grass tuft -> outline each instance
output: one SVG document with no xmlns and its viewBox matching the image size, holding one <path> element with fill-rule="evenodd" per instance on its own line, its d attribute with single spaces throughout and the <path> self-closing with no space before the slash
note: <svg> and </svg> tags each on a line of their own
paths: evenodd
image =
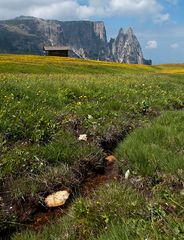
<svg viewBox="0 0 184 240">
<path fill-rule="evenodd" d="M 176 173 L 178 169 L 184 169 L 184 157 L 183 153 L 184 139 L 183 129 L 184 111 L 180 111 L 176 112 L 167 112 L 163 113 L 159 118 L 148 124 L 143 128 L 138 129 L 131 133 L 124 142 L 120 143 L 116 150 L 116 154 L 119 160 L 119 164 L 122 169 L 125 161 L 129 163 L 132 171 L 134 171 L 138 174 L 145 175 L 143 176 L 152 175 L 152 176 L 157 172 Z"/>
</svg>

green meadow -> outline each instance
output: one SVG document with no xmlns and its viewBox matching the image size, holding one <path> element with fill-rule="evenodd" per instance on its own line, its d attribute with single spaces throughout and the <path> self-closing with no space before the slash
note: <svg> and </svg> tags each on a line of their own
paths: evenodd
<svg viewBox="0 0 184 240">
<path fill-rule="evenodd" d="M 184 65 L 160 65 L 154 66 L 134 65 L 54 57 L 25 56 L 13 55 L 0 55 L 0 228 L 1 236 L 11 233 L 10 239 L 17 240 L 49 240 L 53 239 L 84 240 L 159 239 L 184 239 L 184 99 Z M 32 225 L 34 216 L 37 211 L 47 212 L 44 202 L 45 196 L 55 191 L 68 188 L 72 194 L 67 207 L 63 210 L 65 214 L 49 221 L 36 228 Z M 112 178 L 102 183 L 86 195 L 82 194 L 81 187 L 90 174 L 97 174 L 102 176 L 106 165 L 105 157 L 109 155 L 114 155 L 117 160 L 115 165 L 119 173 L 118 179 Z M 81 134 L 87 134 L 87 141 L 78 141 Z M 128 170 L 129 176 L 125 177 Z"/>
</svg>

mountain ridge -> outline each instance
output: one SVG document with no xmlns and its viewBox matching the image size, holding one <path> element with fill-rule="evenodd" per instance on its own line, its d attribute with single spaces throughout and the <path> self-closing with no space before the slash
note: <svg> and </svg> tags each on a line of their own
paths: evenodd
<svg viewBox="0 0 184 240">
<path fill-rule="evenodd" d="M 14 19 L 0 21 L 0 53 L 38 54 L 43 54 L 43 46 L 46 45 L 54 46 L 61 45 L 70 45 L 75 51 L 79 55 L 83 58 L 98 60 L 113 61 L 122 63 L 145 64 L 151 65 L 151 60 L 146 60 L 144 59 L 141 47 L 134 33 L 132 27 L 125 31 L 121 28 L 116 39 L 111 39 L 108 43 L 107 38 L 106 29 L 103 21 L 67 21 L 49 20 L 28 16 L 21 16 Z"/>
</svg>

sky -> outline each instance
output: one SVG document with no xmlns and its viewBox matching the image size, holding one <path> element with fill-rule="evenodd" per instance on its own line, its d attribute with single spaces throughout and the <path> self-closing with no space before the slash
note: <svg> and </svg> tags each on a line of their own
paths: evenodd
<svg viewBox="0 0 184 240">
<path fill-rule="evenodd" d="M 38 17 L 46 19 L 69 20 L 81 20 L 104 21 L 106 28 L 108 39 L 116 37 L 120 28 L 127 29 L 128 27 L 132 27 L 141 45 L 144 57 L 148 59 L 152 59 L 153 64 L 168 63 L 184 63 L 184 0 L 28 0 L 0 0 L 0 19 L 11 19 L 21 15 Z"/>
</svg>

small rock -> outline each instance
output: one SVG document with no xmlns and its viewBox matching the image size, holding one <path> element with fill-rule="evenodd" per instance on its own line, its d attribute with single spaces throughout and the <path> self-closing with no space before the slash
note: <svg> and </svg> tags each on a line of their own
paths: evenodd
<svg viewBox="0 0 184 240">
<path fill-rule="evenodd" d="M 130 170 L 127 170 L 125 174 L 125 178 L 127 181 L 130 175 Z"/>
<path fill-rule="evenodd" d="M 118 160 L 114 157 L 116 156 L 111 155 L 105 158 L 105 160 L 106 160 L 108 165 L 112 164 L 116 161 Z"/>
<path fill-rule="evenodd" d="M 66 201 L 69 197 L 70 193 L 66 190 L 62 191 L 59 191 L 52 194 L 46 197 L 45 202 L 46 206 L 49 207 L 58 207 L 64 205 Z"/>
<path fill-rule="evenodd" d="M 81 134 L 78 139 L 80 141 L 87 141 L 87 134 Z"/>
</svg>

